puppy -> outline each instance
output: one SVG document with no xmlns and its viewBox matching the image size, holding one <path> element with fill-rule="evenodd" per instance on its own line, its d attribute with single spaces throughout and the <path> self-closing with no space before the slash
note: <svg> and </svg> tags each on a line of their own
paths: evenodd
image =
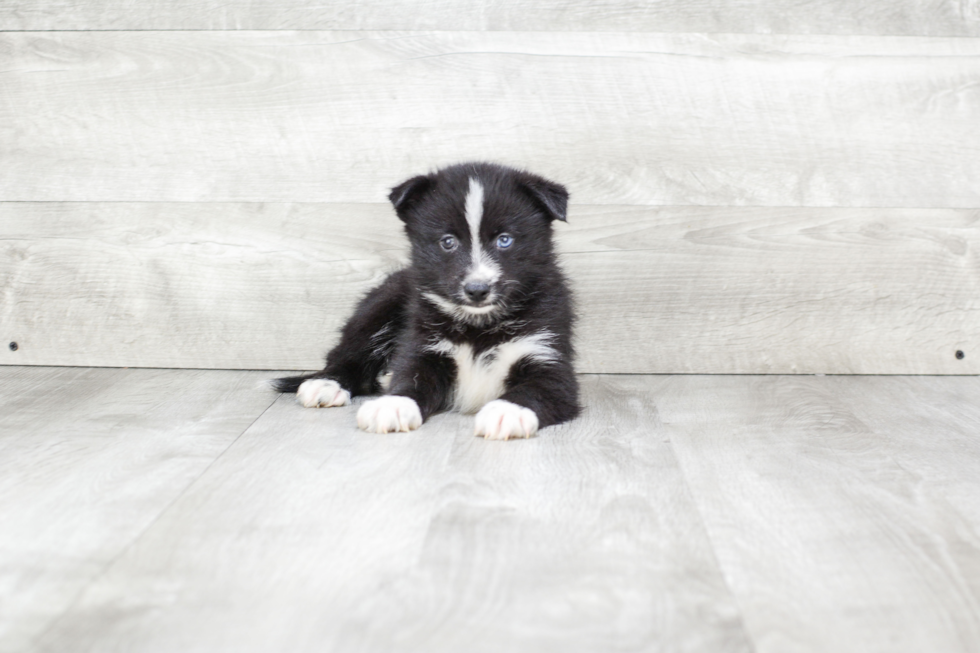
<svg viewBox="0 0 980 653">
<path fill-rule="evenodd" d="M 579 413 L 577 381 L 573 371 L 571 295 L 552 248 L 552 221 L 565 221 L 568 194 L 563 186 L 523 171 L 486 163 L 465 163 L 409 179 L 392 190 L 389 197 L 411 243 L 411 265 L 390 275 L 363 298 L 342 331 L 340 342 L 328 353 L 324 370 L 310 375 L 278 379 L 273 383 L 279 392 L 296 392 L 298 401 L 306 407 L 345 406 L 355 395 L 381 392 L 381 375 L 391 374 L 385 394 L 360 406 L 356 422 L 364 431 L 380 433 L 415 430 L 433 413 L 449 409 L 475 414 L 475 433 L 488 439 L 528 438 L 544 427 L 573 419 Z"/>
</svg>

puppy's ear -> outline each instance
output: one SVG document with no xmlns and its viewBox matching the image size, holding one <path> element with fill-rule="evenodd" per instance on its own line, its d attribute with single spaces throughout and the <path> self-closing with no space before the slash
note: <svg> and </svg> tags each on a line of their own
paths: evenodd
<svg viewBox="0 0 980 653">
<path fill-rule="evenodd" d="M 404 221 L 406 220 L 406 211 L 419 201 L 432 184 L 432 178 L 420 175 L 407 180 L 392 189 L 388 197 L 395 209 L 399 217 Z"/>
<path fill-rule="evenodd" d="M 565 221 L 569 194 L 564 186 L 529 173 L 524 173 L 519 177 L 521 186 L 528 192 L 531 197 L 546 213 L 550 219 Z"/>
</svg>

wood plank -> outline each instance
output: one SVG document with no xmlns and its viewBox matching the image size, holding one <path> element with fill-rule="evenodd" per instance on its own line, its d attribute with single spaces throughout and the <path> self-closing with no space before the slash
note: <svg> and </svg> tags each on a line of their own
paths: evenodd
<svg viewBox="0 0 980 653">
<path fill-rule="evenodd" d="M 183 204 L 81 204 L 69 205 L 35 205 L 40 211 L 24 211 L 25 204 L 1 204 L 0 230 L 5 261 L 0 276 L 11 300 L 0 306 L 0 334 L 19 345 L 17 351 L 2 347 L 2 363 L 213 368 L 317 369 L 322 367 L 322 355 L 360 295 L 402 264 L 405 246 L 394 217 L 380 214 L 383 207 Z M 268 361 L 290 357 L 300 365 L 266 365 Z M 296 348 L 297 339 L 311 344 Z"/>
<path fill-rule="evenodd" d="M 268 375 L 243 372 L 81 369 L 1 367 L 0 372 L 0 510 L 0 651 L 25 651 L 79 595 L 124 550 L 269 406 L 275 396 L 255 387 L 256 379 Z"/>
<path fill-rule="evenodd" d="M 888 377 L 880 379 L 834 377 L 835 392 L 843 398 L 844 406 L 871 429 L 886 436 L 891 446 L 889 452 L 895 462 L 911 473 L 930 479 L 941 479 L 942 499 L 953 514 L 958 514 L 976 530 L 980 520 L 980 505 L 976 470 L 980 455 L 980 440 L 977 436 L 980 424 L 980 390 L 977 379 Z M 974 571 L 964 579 L 976 603 L 980 605 L 980 569 L 974 567 Z M 900 414 L 900 424 L 896 424 L 895 405 L 908 407 Z"/>
<path fill-rule="evenodd" d="M 736 607 L 718 573 L 711 550 L 653 406 L 649 379 L 585 378 L 586 416 L 570 425 L 546 429 L 535 440 L 491 443 L 472 436 L 472 417 L 440 415 L 416 433 L 385 436 L 366 435 L 355 430 L 354 409 L 304 410 L 284 396 L 100 578 L 38 644 L 38 650 L 213 651 L 542 651 L 636 650 L 750 651 Z"/>
<path fill-rule="evenodd" d="M 975 39 L 605 33 L 433 32 L 201 32 L 0 33 L 5 100 L 0 105 L 0 201 L 286 201 L 381 202 L 392 184 L 433 166 L 470 159 L 489 159 L 527 167 L 567 183 L 576 202 L 594 204 L 955 207 L 980 207 L 980 92 L 980 42 Z"/>
<path fill-rule="evenodd" d="M 980 635 L 980 483 L 977 476 L 980 379 L 822 377 L 671 377 L 658 392 L 657 405 L 757 651 L 975 651 Z"/>
<path fill-rule="evenodd" d="M 794 0 L 746 0 L 702 2 L 675 0 L 641 3 L 624 0 L 549 0 L 530 3 L 523 0 L 486 0 L 476 1 L 428 0 L 421 2 L 362 0 L 353 6 L 339 3 L 314 3 L 286 0 L 273 4 L 254 1 L 225 2 L 180 0 L 144 0 L 138 7 L 123 1 L 57 0 L 41 3 L 36 0 L 8 0 L 0 10 L 0 30 L 151 30 L 302 29 L 576 31 L 615 31 L 812 34 L 857 34 L 946 36 L 980 36 L 980 5 L 974 0 L 898 0 L 855 3 L 844 0 L 823 0 L 802 5 Z"/>
<path fill-rule="evenodd" d="M 579 284 L 583 318 L 578 336 L 583 369 L 597 372 L 680 373 L 976 374 L 980 372 L 980 359 L 974 343 L 980 341 L 980 263 L 968 253 L 980 245 L 980 212 L 944 212 L 891 210 L 707 209 L 670 209 L 646 213 L 635 209 L 616 214 L 615 209 L 586 217 L 584 231 L 604 250 L 564 256 L 570 273 Z"/>
<path fill-rule="evenodd" d="M 594 372 L 980 374 L 980 263 L 973 254 L 980 246 L 980 211 L 944 210 L 584 206 L 572 204 L 569 223 L 555 226 L 563 262 L 576 288 L 581 317 L 578 329 L 579 371 Z M 0 363 L 267 369 L 318 369 L 358 296 L 405 262 L 406 242 L 388 205 L 129 203 L 0 203 L 0 283 L 6 298 L 0 309 Z"/>
</svg>

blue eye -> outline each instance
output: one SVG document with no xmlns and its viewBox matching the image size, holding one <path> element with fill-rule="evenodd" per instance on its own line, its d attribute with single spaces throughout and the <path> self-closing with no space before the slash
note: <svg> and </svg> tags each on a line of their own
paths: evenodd
<svg viewBox="0 0 980 653">
<path fill-rule="evenodd" d="M 453 236 L 447 235 L 440 239 L 440 244 L 445 251 L 450 251 L 456 248 L 456 240 Z"/>
<path fill-rule="evenodd" d="M 513 237 L 507 234 L 503 234 L 497 237 L 496 244 L 497 248 L 502 249 L 508 248 L 512 245 L 514 240 Z"/>
</svg>

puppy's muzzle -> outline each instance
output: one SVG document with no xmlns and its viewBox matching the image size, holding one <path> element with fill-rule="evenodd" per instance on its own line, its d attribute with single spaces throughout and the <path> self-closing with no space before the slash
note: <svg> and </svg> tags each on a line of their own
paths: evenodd
<svg viewBox="0 0 980 653">
<path fill-rule="evenodd" d="M 478 304 L 486 300 L 490 293 L 490 285 L 484 282 L 465 282 L 463 289 L 466 297 L 471 303 Z"/>
</svg>

